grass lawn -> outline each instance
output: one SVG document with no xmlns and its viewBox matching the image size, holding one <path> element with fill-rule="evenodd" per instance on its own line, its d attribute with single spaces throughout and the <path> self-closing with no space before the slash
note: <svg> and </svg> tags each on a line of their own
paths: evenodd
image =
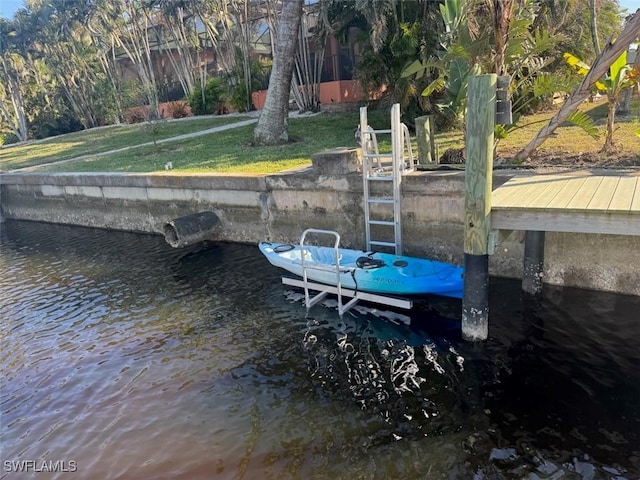
<svg viewBox="0 0 640 480">
<path fill-rule="evenodd" d="M 155 136 L 156 140 L 198 131 L 244 120 L 244 117 L 224 117 L 193 119 L 187 119 L 180 121 L 161 121 L 154 124 L 143 123 L 132 125 L 120 125 L 94 129 L 53 137 L 24 145 L 8 146 L 0 150 L 0 171 L 14 169 L 74 158 L 79 156 L 98 153 L 153 141 Z"/>
<path fill-rule="evenodd" d="M 551 158 L 560 159 L 564 156 L 573 158 L 584 156 L 595 158 L 604 155 L 599 153 L 602 147 L 606 133 L 607 104 L 604 99 L 596 103 L 585 103 L 582 109 L 594 120 L 600 132 L 600 138 L 596 140 L 587 135 L 582 129 L 571 124 L 566 123 L 557 129 L 550 138 L 545 141 L 534 154 L 534 158 Z M 636 99 L 632 104 L 631 115 L 623 116 L 617 115 L 615 119 L 614 132 L 614 140 L 619 150 L 615 156 L 628 159 L 636 159 L 640 166 L 640 138 L 635 134 L 640 128 L 640 99 Z M 524 127 L 513 130 L 508 137 L 500 142 L 498 149 L 498 156 L 508 159 L 514 155 L 533 138 L 555 112 L 548 112 L 525 117 L 521 123 Z"/>
<path fill-rule="evenodd" d="M 354 131 L 360 121 L 357 113 L 297 117 L 289 120 L 290 143 L 278 146 L 256 147 L 250 145 L 254 125 L 238 128 L 190 139 L 133 149 L 128 151 L 43 167 L 41 171 L 77 171 L 154 172 L 165 171 L 164 165 L 170 161 L 175 172 L 191 172 L 270 173 L 310 164 L 311 155 L 322 150 L 342 146 L 355 146 Z M 42 143 L 0 150 L 0 171 L 44 163 L 151 141 L 153 136 L 143 124 L 81 132 L 51 139 Z M 594 140 L 577 127 L 566 124 L 557 129 L 552 137 L 541 146 L 531 162 L 537 165 L 547 160 L 571 162 L 588 157 L 592 164 L 603 157 L 599 152 L 604 141 L 606 114 L 606 103 L 601 101 L 596 104 L 584 104 L 585 110 L 596 120 L 601 132 L 601 139 Z M 636 99 L 632 105 L 632 115 L 616 119 L 615 141 L 620 148 L 616 158 L 630 164 L 640 165 L 640 138 L 634 133 L 640 129 L 640 99 Z M 498 144 L 497 157 L 507 161 L 533 138 L 555 112 L 546 112 L 523 118 L 520 126 Z M 159 124 L 157 138 L 163 138 L 240 120 L 236 117 Z M 462 131 L 450 131 L 437 134 L 436 139 L 440 155 L 450 148 L 460 148 L 465 144 Z M 389 116 L 387 111 L 371 111 L 369 115 L 369 124 L 376 129 L 389 129 Z M 388 134 L 379 138 L 383 152 L 389 150 Z"/>
<path fill-rule="evenodd" d="M 603 145 L 606 129 L 607 103 L 602 100 L 597 103 L 585 103 L 582 109 L 594 120 L 600 132 L 600 138 L 596 140 L 589 136 L 580 128 L 568 123 L 562 125 L 542 144 L 534 155 L 542 157 L 567 155 L 574 156 L 585 154 L 597 155 Z M 507 138 L 501 140 L 498 145 L 497 156 L 505 159 L 509 159 L 523 148 L 538 132 L 557 111 L 550 111 L 523 117 L 519 124 L 521 126 L 511 131 Z M 625 116 L 616 115 L 614 130 L 614 141 L 619 147 L 619 155 L 629 157 L 637 157 L 640 163 L 640 138 L 635 134 L 640 128 L 640 97 L 632 102 L 631 115 Z M 438 134 L 436 139 L 440 154 L 450 148 L 462 148 L 464 144 L 463 131 L 453 130 Z"/>
<path fill-rule="evenodd" d="M 289 119 L 289 134 L 291 141 L 286 145 L 256 147 L 249 145 L 255 125 L 251 125 L 190 139 L 134 149 L 130 151 L 45 167 L 47 171 L 81 171 L 149 172 L 164 171 L 166 162 L 172 161 L 173 171 L 188 172 L 271 173 L 299 166 L 310 165 L 311 155 L 322 150 L 342 146 L 356 146 L 354 132 L 359 121 L 359 114 L 323 114 L 315 116 L 293 118 Z M 375 128 L 385 128 L 385 116 L 383 112 L 371 112 L 370 123 Z"/>
</svg>

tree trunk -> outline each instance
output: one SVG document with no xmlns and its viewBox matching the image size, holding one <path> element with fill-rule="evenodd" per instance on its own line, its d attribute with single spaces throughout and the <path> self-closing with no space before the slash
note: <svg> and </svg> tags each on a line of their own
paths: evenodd
<svg viewBox="0 0 640 480">
<path fill-rule="evenodd" d="M 11 62 L 12 57 L 6 58 L 0 55 L 0 72 L 2 72 L 2 85 L 8 97 L 4 99 L 0 98 L 0 119 L 4 119 L 14 135 L 16 136 L 19 142 L 23 142 L 27 140 L 28 136 L 28 128 L 26 114 L 21 88 L 21 79 L 13 74 L 24 75 L 26 68 L 21 57 L 17 56 L 20 60 L 19 65 Z M 9 99 L 11 102 L 11 108 L 7 107 Z M 26 86 L 26 81 L 23 76 L 24 83 Z"/>
<path fill-rule="evenodd" d="M 504 62 L 506 49 L 508 42 L 509 27 L 513 9 L 513 0 L 494 0 L 494 27 L 495 49 L 495 73 L 499 76 L 507 74 Z"/>
<path fill-rule="evenodd" d="M 273 144 L 288 142 L 288 109 L 292 75 L 295 61 L 296 50 L 298 42 L 298 32 L 302 14 L 303 0 L 284 0 L 278 27 L 278 37 L 276 41 L 276 49 L 265 104 L 254 132 L 254 143 L 261 144 Z"/>
<path fill-rule="evenodd" d="M 597 15 L 596 0 L 590 0 L 590 27 L 592 39 L 596 56 L 600 55 L 601 51 L 599 38 L 597 24 Z"/>
<path fill-rule="evenodd" d="M 600 77 L 606 73 L 612 63 L 628 48 L 631 43 L 635 42 L 640 34 L 640 9 L 634 14 L 628 17 L 623 30 L 614 43 L 608 42 L 602 52 L 596 59 L 593 65 L 579 86 L 565 102 L 562 107 L 526 146 L 514 156 L 514 160 L 523 161 L 530 157 L 535 151 L 566 119 L 589 96 L 592 86 Z"/>
<path fill-rule="evenodd" d="M 9 80 L 9 86 L 10 94 L 13 110 L 13 114 L 5 107 L 4 102 L 0 101 L 0 109 L 2 114 L 0 118 L 4 116 L 9 127 L 17 138 L 19 142 L 25 142 L 28 138 L 28 130 L 23 98 L 19 88 L 17 84 L 11 80 Z"/>
<path fill-rule="evenodd" d="M 606 128 L 606 135 L 605 142 L 601 151 L 604 153 L 613 153 L 616 149 L 613 140 L 613 134 L 617 101 L 616 95 L 609 94 L 608 99 L 608 112 Z"/>
<path fill-rule="evenodd" d="M 293 88 L 291 89 L 300 112 L 316 112 L 320 110 L 319 90 L 326 39 L 326 35 L 323 33 L 316 34 L 315 43 L 316 50 L 314 57 L 311 53 L 307 34 L 309 30 L 308 19 L 308 12 L 305 12 L 302 17 L 298 41 L 299 45 L 296 57 L 295 66 L 292 82 Z"/>
</svg>

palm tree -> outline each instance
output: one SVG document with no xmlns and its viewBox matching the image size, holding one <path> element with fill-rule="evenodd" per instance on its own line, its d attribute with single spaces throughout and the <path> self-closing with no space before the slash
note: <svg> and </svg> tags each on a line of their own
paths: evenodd
<svg viewBox="0 0 640 480">
<path fill-rule="evenodd" d="M 4 125 L 15 135 L 20 142 L 26 141 L 28 137 L 28 128 L 24 101 L 21 88 L 24 88 L 24 77 L 27 71 L 24 67 L 24 59 L 18 53 L 3 53 L 0 57 L 0 128 Z"/>
<path fill-rule="evenodd" d="M 358 44 L 358 61 L 355 67 L 355 74 L 361 85 L 364 93 L 373 98 L 379 98 L 383 104 L 400 103 L 404 116 L 410 118 L 420 115 L 431 105 L 419 93 L 429 82 L 427 76 L 419 78 L 402 75 L 405 68 L 416 58 L 423 59 L 433 54 L 437 50 L 443 25 L 438 2 L 424 1 L 419 2 L 399 0 L 358 0 L 350 2 L 339 0 L 324 0 L 320 2 L 323 7 L 322 11 L 331 32 L 344 42 L 356 40 Z M 354 36 L 354 32 L 360 32 Z"/>
<path fill-rule="evenodd" d="M 284 0 L 278 24 L 278 33 L 271 74 L 265 103 L 253 136 L 254 144 L 276 144 L 288 141 L 288 109 L 291 84 L 303 7 L 303 0 Z"/>
<path fill-rule="evenodd" d="M 196 79 L 196 75 L 201 61 L 199 49 L 199 43 L 196 28 L 195 17 L 190 7 L 192 2 L 184 0 L 178 2 L 171 0 L 158 0 L 158 6 L 160 20 L 155 27 L 159 46 L 161 50 L 165 52 L 169 61 L 186 97 L 192 93 Z"/>
<path fill-rule="evenodd" d="M 561 108 L 553 117 L 523 149 L 514 156 L 514 160 L 527 160 L 533 153 L 567 118 L 589 95 L 593 86 L 609 69 L 614 63 L 640 35 L 640 11 L 635 14 L 627 17 L 624 28 L 615 42 L 609 42 L 604 48 L 579 86 L 565 102 Z"/>
<path fill-rule="evenodd" d="M 90 23 L 92 33 L 100 38 L 100 43 L 106 43 L 111 51 L 121 49 L 131 62 L 135 66 L 148 103 L 151 108 L 150 114 L 155 117 L 159 117 L 159 103 L 154 64 L 151 51 L 153 28 L 150 19 L 152 15 L 150 11 L 153 7 L 151 3 L 140 0 L 120 0 L 116 2 L 109 0 L 97 0 Z"/>
<path fill-rule="evenodd" d="M 303 12 L 298 40 L 299 45 L 296 58 L 292 92 L 298 107 L 300 111 L 320 111 L 320 86 L 325 47 L 330 27 L 323 22 L 324 16 L 321 10 L 326 7 L 321 3 L 306 6 Z M 314 34 L 310 30 L 310 20 L 313 16 L 318 19 Z M 315 51 L 312 52 L 310 43 L 315 40 Z"/>
<path fill-rule="evenodd" d="M 509 28 L 513 11 L 514 0 L 494 0 L 493 4 L 494 12 L 494 32 L 495 54 L 495 73 L 498 75 L 506 75 L 505 60 L 505 54 L 509 38 Z"/>
<path fill-rule="evenodd" d="M 598 0 L 590 0 L 590 28 L 594 49 L 596 55 L 599 55 L 601 51 L 600 42 L 598 34 L 597 8 L 596 1 Z"/>
<path fill-rule="evenodd" d="M 97 58 L 97 51 L 88 32 L 83 23 L 89 15 L 89 7 L 81 2 L 71 4 L 64 0 L 51 0 L 46 5 L 33 12 L 43 20 L 36 33 L 36 37 L 32 43 L 32 47 L 47 66 L 63 93 L 73 112 L 85 128 L 91 128 L 103 124 L 107 117 L 104 105 L 110 101 L 111 93 L 102 87 L 108 82 Z"/>
<path fill-rule="evenodd" d="M 605 85 L 608 102 L 608 111 L 605 141 L 602 150 L 605 153 L 610 153 L 616 150 L 613 138 L 616 109 L 618 104 L 621 93 L 624 89 L 632 87 L 636 82 L 631 76 L 632 68 L 627 63 L 627 59 L 626 50 L 612 64 L 609 69 L 609 73 L 601 82 Z"/>
<path fill-rule="evenodd" d="M 31 24 L 31 19 L 24 10 L 20 10 L 11 22 L 0 18 L 0 130 L 8 129 L 20 142 L 28 140 L 28 121 L 25 97 L 29 94 L 33 84 L 31 77 L 31 58 L 28 53 L 27 46 L 30 40 Z"/>
</svg>

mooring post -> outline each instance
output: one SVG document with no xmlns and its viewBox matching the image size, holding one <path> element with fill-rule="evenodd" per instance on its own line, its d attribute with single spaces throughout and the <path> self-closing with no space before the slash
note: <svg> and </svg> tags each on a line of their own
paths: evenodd
<svg viewBox="0 0 640 480">
<path fill-rule="evenodd" d="M 434 122 L 432 114 L 415 118 L 416 137 L 418 149 L 419 164 L 423 165 L 425 164 L 438 163 L 436 151 Z"/>
<path fill-rule="evenodd" d="M 462 335 L 465 340 L 475 341 L 484 340 L 488 337 L 488 286 L 489 282 L 488 259 L 493 164 L 494 132 L 496 109 L 496 88 L 497 76 L 493 74 L 470 77 L 468 81 L 468 95 L 466 125 L 465 210 L 464 249 L 464 265 L 465 271 L 462 307 Z"/>
<path fill-rule="evenodd" d="M 543 283 L 544 253 L 545 231 L 526 231 L 525 237 L 522 290 L 527 293 L 532 294 L 538 294 L 542 291 Z"/>
</svg>

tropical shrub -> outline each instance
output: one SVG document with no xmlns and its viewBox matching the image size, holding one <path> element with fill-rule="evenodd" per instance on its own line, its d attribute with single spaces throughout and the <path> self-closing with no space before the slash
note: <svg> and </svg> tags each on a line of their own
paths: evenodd
<svg viewBox="0 0 640 480">
<path fill-rule="evenodd" d="M 253 60 L 248 64 L 249 70 L 249 81 L 245 79 L 246 74 L 243 67 L 242 54 L 240 48 L 236 48 L 235 52 L 236 58 L 236 64 L 234 68 L 227 77 L 229 96 L 229 104 L 236 110 L 240 112 L 245 112 L 255 107 L 252 104 L 251 93 L 262 88 L 268 88 L 268 83 L 271 70 L 271 62 Z"/>
<path fill-rule="evenodd" d="M 177 100 L 179 101 L 170 101 L 165 104 L 165 115 L 162 116 L 168 116 L 174 119 L 184 118 L 190 116 L 189 104 L 185 101 Z"/>
<path fill-rule="evenodd" d="M 192 93 L 187 97 L 187 101 L 194 115 L 201 115 L 214 114 L 224 110 L 224 105 L 226 101 L 225 85 L 223 79 L 216 77 L 211 77 L 206 83 L 204 90 L 199 85 L 195 86 Z"/>
<path fill-rule="evenodd" d="M 12 144 L 18 142 L 18 139 L 16 135 L 12 133 L 0 133 L 0 146 Z"/>
<path fill-rule="evenodd" d="M 124 118 L 127 123 L 131 124 L 144 122 L 150 119 L 150 106 L 139 106 L 137 107 L 132 107 L 128 109 L 124 112 Z"/>
</svg>

